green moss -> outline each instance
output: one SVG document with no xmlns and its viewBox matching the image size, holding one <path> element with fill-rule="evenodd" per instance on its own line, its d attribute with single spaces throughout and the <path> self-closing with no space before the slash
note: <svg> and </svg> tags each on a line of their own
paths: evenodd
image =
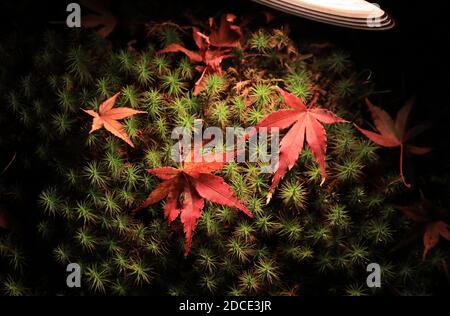
<svg viewBox="0 0 450 316">
<path fill-rule="evenodd" d="M 231 185 L 237 196 L 254 215 L 251 220 L 234 208 L 207 202 L 193 237 L 193 247 L 187 259 L 183 258 L 184 238 L 179 218 L 169 225 L 164 217 L 165 202 L 157 203 L 137 214 L 132 213 L 161 182 L 145 169 L 177 165 L 170 159 L 173 142 L 170 136 L 174 126 L 194 129 L 194 119 L 203 119 L 205 127 L 247 127 L 256 125 L 267 115 L 283 107 L 276 84 L 308 102 L 316 91 L 321 93 L 320 106 L 355 122 L 362 122 L 360 97 L 371 93 L 370 86 L 360 81 L 348 55 L 330 48 L 330 54 L 319 56 L 302 42 L 299 55 L 285 53 L 287 48 L 294 49 L 286 31 L 278 29 L 256 30 L 249 25 L 240 48 L 234 50 L 238 57 L 222 62 L 223 75 L 209 74 L 206 79 L 206 88 L 199 96 L 193 96 L 194 85 L 200 74 L 188 58 L 181 54 L 165 55 L 156 53 L 157 48 L 177 42 L 192 48 L 194 44 L 183 28 L 170 24 L 157 28 L 157 35 L 143 38 L 136 31 L 137 43 L 129 47 L 121 38 L 113 38 L 110 47 L 92 31 L 78 30 L 63 41 L 58 31 L 45 33 L 42 47 L 37 47 L 30 72 L 18 75 L 14 83 L 0 84 L 5 103 L 1 124 L 16 124 L 10 135 L 1 138 L 0 145 L 4 153 L 23 141 L 29 144 L 20 149 L 16 169 L 33 170 L 40 175 L 37 203 L 42 212 L 32 212 L 26 204 L 17 208 L 33 214 L 33 226 L 39 245 L 49 250 L 45 257 L 50 266 L 59 265 L 62 272 L 68 262 L 79 262 L 83 267 L 85 287 L 78 292 L 56 283 L 54 292 L 60 294 L 99 294 L 244 295 L 297 294 L 296 284 L 301 284 L 302 293 L 338 294 L 356 296 L 374 294 L 361 284 L 361 274 L 368 262 L 383 263 L 383 284 L 405 294 L 433 291 L 437 288 L 425 280 L 432 273 L 444 279 L 440 266 L 449 258 L 444 244 L 430 254 L 427 265 L 421 264 L 420 241 L 404 251 L 408 259 L 390 253 L 400 237 L 408 234 L 410 226 L 391 205 L 405 199 L 405 190 L 398 181 L 397 160 L 357 133 L 352 123 L 327 126 L 327 179 L 322 184 L 322 172 L 309 146 L 305 146 L 297 162 L 279 185 L 270 204 L 265 204 L 273 176 L 260 173 L 261 163 L 229 163 L 216 173 Z M 35 279 L 26 277 L 30 254 L 23 250 L 13 234 L 0 232 L 1 294 L 12 295 L 40 294 L 41 286 L 27 286 Z M 136 116 L 120 121 L 137 148 L 130 146 L 104 129 L 89 134 L 93 120 L 80 109 L 98 109 L 100 103 L 120 91 L 118 105 L 146 111 L 149 115 Z M 21 195 L 11 187 L 0 191 L 15 206 Z M 238 89 L 236 84 L 245 82 L 244 88 Z M 264 144 L 258 144 L 257 150 L 262 151 Z M 376 294 L 388 292 L 383 288 Z"/>
<path fill-rule="evenodd" d="M 258 30 L 257 32 L 253 33 L 250 39 L 250 44 L 251 48 L 261 53 L 266 53 L 269 49 L 270 39 L 270 35 L 266 32 L 263 30 Z"/>
</svg>

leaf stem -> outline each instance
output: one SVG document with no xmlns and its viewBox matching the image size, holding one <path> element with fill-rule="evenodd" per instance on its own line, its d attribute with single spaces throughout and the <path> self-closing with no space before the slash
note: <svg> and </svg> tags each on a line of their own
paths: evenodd
<svg viewBox="0 0 450 316">
<path fill-rule="evenodd" d="M 400 173 L 401 179 L 404 184 L 407 188 L 411 188 L 411 184 L 407 183 L 405 177 L 404 179 L 403 167 L 403 163 L 404 147 L 402 143 L 400 146 Z"/>
</svg>

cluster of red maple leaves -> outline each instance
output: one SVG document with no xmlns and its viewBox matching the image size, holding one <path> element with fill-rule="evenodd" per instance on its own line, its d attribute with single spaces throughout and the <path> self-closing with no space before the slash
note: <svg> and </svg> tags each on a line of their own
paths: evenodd
<svg viewBox="0 0 450 316">
<path fill-rule="evenodd" d="M 168 166 L 147 171 L 164 181 L 152 192 L 148 198 L 135 212 L 150 205 L 166 199 L 165 210 L 165 215 L 170 223 L 180 215 L 187 241 L 185 254 L 188 254 L 192 240 L 192 236 L 204 205 L 204 199 L 219 204 L 240 209 L 247 215 L 251 217 L 251 213 L 236 197 L 232 189 L 226 184 L 222 178 L 211 173 L 222 169 L 226 164 L 221 154 L 216 160 L 204 156 L 198 161 L 193 159 L 194 155 L 189 153 L 178 169 Z M 291 109 L 283 109 L 270 114 L 257 125 L 256 129 L 264 127 L 276 127 L 282 129 L 291 128 L 281 142 L 278 162 L 275 168 L 271 189 L 268 198 L 268 202 L 284 176 L 295 164 L 303 149 L 305 140 L 312 150 L 315 157 L 321 168 L 324 182 L 326 175 L 325 165 L 326 143 L 326 132 L 322 124 L 340 123 L 345 121 L 332 113 L 316 106 L 317 95 L 312 101 L 308 108 L 301 99 L 279 88 L 278 89 L 285 102 Z M 119 92 L 101 104 L 98 113 L 92 110 L 83 110 L 94 118 L 92 125 L 91 133 L 103 127 L 129 144 L 134 147 L 123 126 L 118 120 L 143 112 L 124 107 L 112 108 L 119 94 Z"/>
<path fill-rule="evenodd" d="M 200 31 L 197 27 L 193 27 L 193 39 L 199 51 L 194 52 L 177 43 L 171 44 L 158 53 L 179 52 L 184 53 L 192 63 L 197 65 L 195 68 L 201 75 L 195 84 L 194 95 L 197 95 L 204 90 L 206 83 L 206 78 L 210 75 L 215 74 L 222 75 L 222 69 L 221 65 L 223 60 L 234 56 L 231 53 L 232 49 L 239 46 L 242 38 L 241 28 L 233 24 L 236 18 L 234 14 L 227 14 L 221 17 L 220 25 L 218 27 L 213 18 L 209 19 L 210 34 L 206 35 Z"/>
<path fill-rule="evenodd" d="M 168 166 L 147 171 L 164 181 L 149 195 L 145 202 L 138 208 L 134 212 L 166 199 L 164 213 L 169 222 L 173 221 L 180 215 L 186 237 L 185 255 L 188 254 L 192 241 L 192 237 L 204 206 L 204 200 L 239 209 L 252 218 L 251 213 L 238 199 L 228 184 L 220 177 L 211 173 L 221 170 L 226 165 L 221 154 L 216 160 L 209 157 L 203 156 L 200 161 L 194 161 L 193 150 L 178 169 Z M 279 88 L 277 88 L 285 103 L 291 109 L 282 109 L 270 114 L 257 124 L 256 129 L 276 127 L 280 129 L 289 129 L 280 144 L 278 162 L 273 172 L 274 174 L 268 196 L 268 202 L 281 181 L 288 171 L 294 167 L 303 149 L 306 141 L 320 167 L 322 174 L 322 184 L 326 178 L 326 166 L 325 161 L 327 144 L 326 133 L 323 124 L 347 123 L 331 112 L 316 105 L 318 95 L 315 96 L 308 106 L 299 98 Z M 405 145 L 405 142 L 424 128 L 416 127 L 405 133 L 406 124 L 412 103 L 408 104 L 400 110 L 395 121 L 383 110 L 373 105 L 367 100 L 368 106 L 379 134 L 357 127 L 361 132 L 373 141 L 381 146 L 390 147 L 400 147 L 402 153 L 404 146 L 413 153 L 424 154 L 431 149 Z M 143 112 L 124 107 L 113 108 L 119 93 L 100 104 L 99 113 L 91 110 L 83 110 L 94 118 L 92 125 L 91 133 L 103 127 L 132 146 L 134 146 L 122 125 L 118 120 Z M 442 221 L 430 223 L 424 237 L 425 255 L 439 235 L 449 239 L 448 226 Z M 403 171 L 401 175 L 403 180 Z"/>
<path fill-rule="evenodd" d="M 196 67 L 195 68 L 200 74 L 199 78 L 195 84 L 194 95 L 198 95 L 205 87 L 207 77 L 212 74 L 222 75 L 222 69 L 221 64 L 224 59 L 233 57 L 232 49 L 239 46 L 243 36 L 240 26 L 234 24 L 236 16 L 232 14 L 226 14 L 222 16 L 219 26 L 211 17 L 208 22 L 209 30 L 209 34 L 207 35 L 201 32 L 198 27 L 193 27 L 193 39 L 199 51 L 192 51 L 177 43 L 171 44 L 158 53 L 179 52 L 183 52 Z M 96 28 L 99 36 L 103 38 L 107 38 L 117 25 L 117 20 L 112 13 L 97 1 L 92 1 L 82 0 L 83 5 L 90 9 L 94 13 L 82 16 L 82 26 L 85 28 Z"/>
<path fill-rule="evenodd" d="M 150 194 L 147 200 L 134 212 L 166 199 L 164 213 L 170 224 L 180 215 L 186 237 L 185 255 L 188 254 L 192 241 L 192 237 L 206 200 L 219 204 L 239 209 L 252 218 L 251 212 L 238 200 L 233 191 L 223 179 L 212 174 L 225 166 L 225 162 L 211 162 L 207 159 L 199 162 L 191 160 L 182 162 L 180 168 L 164 167 L 147 171 L 164 181 Z M 279 88 L 277 88 L 285 103 L 291 109 L 282 109 L 270 114 L 257 124 L 256 128 L 270 128 L 289 129 L 280 144 L 278 161 L 273 172 L 273 177 L 267 200 L 268 204 L 274 192 L 287 172 L 294 167 L 303 149 L 306 141 L 322 172 L 322 185 L 326 179 L 326 156 L 327 142 L 324 124 L 348 123 L 331 112 L 316 105 L 318 95 L 315 96 L 308 106 L 299 98 Z M 222 61 L 233 56 L 232 50 L 240 46 L 243 35 L 240 27 L 234 24 L 237 16 L 230 14 L 225 14 L 218 25 L 211 17 L 208 22 L 208 34 L 203 33 L 197 27 L 193 27 L 193 39 L 198 51 L 193 51 L 177 43 L 172 44 L 159 51 L 159 54 L 180 52 L 185 54 L 200 74 L 195 84 L 194 95 L 198 95 L 204 90 L 207 77 L 213 74 L 222 75 Z M 400 178 L 406 186 L 411 187 L 405 179 L 403 171 L 403 158 L 405 149 L 412 154 L 422 155 L 428 153 L 430 149 L 406 144 L 410 139 L 424 131 L 424 126 L 420 125 L 406 131 L 408 117 L 413 103 L 409 101 L 398 113 L 395 121 L 383 110 L 366 100 L 369 110 L 378 133 L 363 129 L 355 125 L 358 130 L 375 143 L 383 147 L 400 147 Z M 125 107 L 113 108 L 118 93 L 100 105 L 99 112 L 85 109 L 85 112 L 94 117 L 91 132 L 104 127 L 110 132 L 134 147 L 123 126 L 117 121 L 142 112 Z M 442 221 L 433 221 L 425 216 L 419 216 L 409 208 L 402 208 L 406 215 L 416 222 L 425 223 L 424 244 L 424 258 L 430 249 L 436 245 L 440 236 L 450 240 L 448 225 Z M 89 8 L 98 14 L 83 17 L 83 27 L 100 27 L 98 34 L 106 38 L 116 26 L 116 19 L 104 8 L 90 4 Z"/>
</svg>

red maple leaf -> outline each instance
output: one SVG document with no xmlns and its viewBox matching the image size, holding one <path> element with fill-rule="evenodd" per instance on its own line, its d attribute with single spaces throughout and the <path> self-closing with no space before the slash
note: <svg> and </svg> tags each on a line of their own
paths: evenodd
<svg viewBox="0 0 450 316">
<path fill-rule="evenodd" d="M 222 75 L 222 69 L 221 64 L 223 60 L 235 56 L 229 52 L 231 52 L 231 48 L 225 48 L 226 45 L 235 44 L 230 42 L 228 37 L 223 30 L 219 29 L 217 32 L 213 33 L 213 39 L 217 45 L 221 44 L 220 48 L 213 47 L 210 37 L 200 32 L 198 28 L 194 27 L 193 30 L 193 36 L 195 43 L 198 48 L 198 51 L 192 51 L 177 43 L 172 44 L 159 51 L 159 53 L 178 52 L 184 53 L 190 60 L 194 64 L 199 64 L 194 68 L 201 73 L 200 77 L 195 84 L 194 95 L 198 95 L 202 91 L 203 91 L 206 85 L 206 78 L 211 75 L 214 74 Z"/>
<path fill-rule="evenodd" d="M 97 33 L 100 37 L 105 38 L 113 31 L 117 24 L 117 21 L 113 14 L 104 7 L 99 1 L 95 0 L 81 0 L 82 4 L 97 14 L 86 15 L 82 17 L 81 21 L 82 27 L 87 28 L 98 28 Z"/>
<path fill-rule="evenodd" d="M 307 107 L 301 99 L 287 92 L 280 88 L 277 89 L 282 96 L 284 101 L 291 109 L 283 109 L 270 114 L 255 126 L 257 129 L 263 127 L 285 129 L 291 127 L 280 143 L 279 154 L 279 159 L 273 171 L 274 175 L 268 197 L 268 203 L 273 193 L 286 173 L 293 168 L 304 146 L 305 140 L 308 144 L 320 167 L 322 174 L 322 185 L 325 180 L 326 176 L 325 156 L 327 147 L 326 142 L 326 132 L 322 124 L 344 123 L 345 121 L 329 111 L 316 106 L 318 93 Z"/>
<path fill-rule="evenodd" d="M 241 203 L 230 186 L 220 177 L 212 174 L 212 173 L 221 169 L 227 164 L 223 162 L 219 162 L 211 156 L 205 155 L 201 157 L 200 162 L 195 162 L 192 154 L 182 163 L 180 168 L 164 167 L 148 170 L 149 173 L 154 175 L 163 180 L 151 193 L 141 206 L 132 212 L 136 212 L 160 201 L 166 198 L 166 203 L 164 209 L 164 214 L 170 224 L 180 215 L 186 237 L 185 256 L 187 256 L 191 247 L 192 239 L 198 220 L 201 216 L 204 205 L 204 200 L 223 205 L 236 208 L 240 210 L 250 217 L 253 217 L 252 213 Z"/>
<path fill-rule="evenodd" d="M 98 113 L 92 110 L 82 110 L 85 112 L 93 117 L 94 117 L 92 125 L 91 133 L 103 127 L 104 127 L 110 132 L 114 135 L 120 138 L 134 148 L 134 145 L 129 138 L 122 124 L 118 120 L 124 119 L 139 113 L 145 113 L 147 112 L 135 110 L 130 108 L 124 107 L 113 108 L 117 98 L 120 94 L 120 92 L 113 96 L 102 103 L 99 107 L 99 111 Z"/>
<path fill-rule="evenodd" d="M 366 102 L 373 119 L 375 126 L 379 133 L 375 133 L 361 128 L 355 125 L 357 129 L 371 140 L 377 144 L 384 147 L 400 147 L 400 175 L 403 182 L 408 188 L 411 185 L 407 183 L 404 177 L 403 170 L 403 160 L 404 146 L 411 154 L 422 155 L 431 151 L 431 148 L 426 148 L 408 145 L 404 144 L 415 136 L 423 132 L 426 126 L 424 125 L 415 126 L 406 132 L 406 124 L 413 104 L 412 100 L 400 109 L 398 113 L 395 121 L 390 117 L 388 113 L 373 104 L 366 98 Z"/>
<path fill-rule="evenodd" d="M 423 257 L 424 261 L 429 251 L 437 245 L 441 237 L 442 237 L 450 241 L 450 234 L 449 225 L 445 222 L 442 219 L 445 213 L 441 210 L 436 210 L 430 202 L 422 198 L 422 202 L 418 205 L 406 207 L 398 206 L 397 208 L 401 210 L 408 218 L 417 224 L 415 230 L 423 231 L 423 242 L 424 246 Z"/>
</svg>

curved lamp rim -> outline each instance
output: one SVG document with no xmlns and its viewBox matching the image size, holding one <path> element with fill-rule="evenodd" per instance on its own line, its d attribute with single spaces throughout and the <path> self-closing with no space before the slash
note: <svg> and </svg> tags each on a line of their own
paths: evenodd
<svg viewBox="0 0 450 316">
<path fill-rule="evenodd" d="M 320 8 L 325 6 L 325 2 L 328 1 L 332 4 L 346 1 L 327 0 L 323 1 L 324 0 L 253 0 L 253 1 L 273 8 L 277 10 L 319 22 L 325 23 L 348 28 L 375 31 L 388 30 L 395 27 L 395 21 L 385 12 L 381 9 L 373 5 L 377 9 L 373 11 L 367 11 L 367 5 L 365 12 L 372 12 L 368 17 L 357 17 L 351 12 L 346 16 L 342 14 L 342 10 L 333 11 L 333 7 L 330 7 L 320 12 Z M 320 6 L 315 6 L 316 10 L 309 9 L 310 5 L 303 5 L 312 3 L 316 1 L 322 5 Z M 364 0 L 355 0 L 353 3 L 359 2 L 368 4 L 368 5 L 372 5 Z"/>
</svg>

